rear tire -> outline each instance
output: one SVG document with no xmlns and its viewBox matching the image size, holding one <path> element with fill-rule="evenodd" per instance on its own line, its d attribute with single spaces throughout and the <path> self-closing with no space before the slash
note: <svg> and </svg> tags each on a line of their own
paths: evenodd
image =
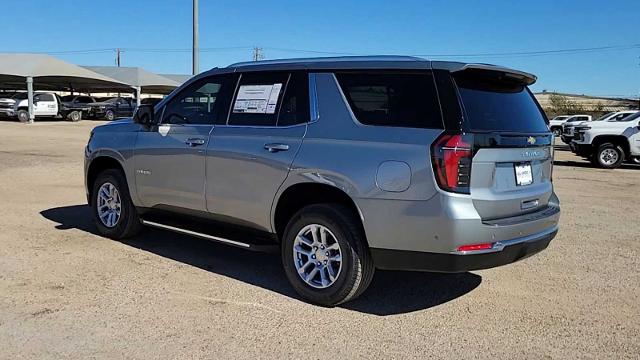
<svg viewBox="0 0 640 360">
<path fill-rule="evenodd" d="M 77 111 L 73 111 L 67 115 L 67 117 L 70 121 L 75 122 L 77 122 L 81 120 L 82 116 L 81 117 L 81 112 Z"/>
<path fill-rule="evenodd" d="M 295 290 L 301 297 L 313 303 L 325 306 L 334 306 L 355 299 L 363 293 L 371 282 L 375 271 L 360 220 L 351 210 L 340 204 L 318 204 L 305 207 L 293 216 L 286 228 L 282 240 L 281 253 L 285 274 Z M 318 229 L 316 236 L 312 236 L 314 229 Z M 302 235 L 306 231 L 310 231 L 310 235 Z M 337 263 L 337 258 L 341 259 L 338 267 Z M 317 238 L 319 242 L 310 243 Z"/>
<path fill-rule="evenodd" d="M 24 123 L 29 122 L 29 115 L 28 111 L 24 110 L 19 110 L 17 113 L 17 118 L 19 122 Z"/>
<path fill-rule="evenodd" d="M 620 146 L 610 143 L 604 143 L 599 146 L 596 151 L 592 158 L 592 162 L 596 165 L 602 168 L 609 169 L 613 169 L 618 167 L 622 164 L 624 157 L 624 150 Z"/>
<path fill-rule="evenodd" d="M 115 119 L 115 115 L 114 111 L 110 110 L 107 110 L 105 114 L 105 119 L 109 121 L 113 121 Z"/>
<path fill-rule="evenodd" d="M 91 205 L 93 217 L 100 234 L 110 238 L 118 240 L 134 236 L 139 233 L 142 228 L 142 224 L 130 197 L 126 180 L 121 171 L 114 169 L 107 169 L 98 175 L 92 188 L 91 199 Z"/>
</svg>

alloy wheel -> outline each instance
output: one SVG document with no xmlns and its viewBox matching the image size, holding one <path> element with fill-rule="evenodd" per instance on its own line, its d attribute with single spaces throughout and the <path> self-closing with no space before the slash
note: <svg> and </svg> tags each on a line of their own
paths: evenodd
<svg viewBox="0 0 640 360">
<path fill-rule="evenodd" d="M 121 216 L 122 203 L 119 191 L 113 184 L 106 182 L 99 188 L 97 196 L 97 208 L 98 216 L 103 225 L 109 228 L 112 228 L 116 226 Z"/>
<path fill-rule="evenodd" d="M 301 229 L 298 233 L 294 242 L 293 251 L 294 263 L 298 274 L 303 281 L 309 286 L 320 289 L 326 288 L 334 284 L 338 278 L 342 269 L 342 252 L 336 237 L 327 227 L 317 224 L 310 224 Z"/>
</svg>

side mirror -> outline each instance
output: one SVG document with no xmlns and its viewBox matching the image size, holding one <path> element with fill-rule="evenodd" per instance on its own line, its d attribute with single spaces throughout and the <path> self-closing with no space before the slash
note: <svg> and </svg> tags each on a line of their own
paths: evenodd
<svg viewBox="0 0 640 360">
<path fill-rule="evenodd" d="M 155 120 L 154 107 L 151 105 L 140 105 L 136 111 L 133 118 L 134 122 L 144 125 L 152 125 Z"/>
</svg>

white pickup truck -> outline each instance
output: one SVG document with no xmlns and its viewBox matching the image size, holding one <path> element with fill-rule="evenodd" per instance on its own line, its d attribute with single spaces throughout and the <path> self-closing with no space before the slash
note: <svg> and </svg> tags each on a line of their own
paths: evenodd
<svg viewBox="0 0 640 360">
<path fill-rule="evenodd" d="M 562 127 L 564 123 L 570 122 L 574 122 L 576 123 L 586 121 L 592 121 L 592 117 L 589 115 L 584 115 L 581 114 L 577 115 L 566 115 L 558 116 L 554 118 L 549 121 L 549 129 L 553 132 L 555 136 L 560 136 L 562 132 Z"/>
<path fill-rule="evenodd" d="M 590 159 L 592 163 L 603 168 L 615 168 L 620 166 L 623 161 L 628 161 L 633 163 L 640 164 L 640 111 L 634 114 L 623 118 L 617 121 L 599 121 L 579 125 L 575 127 L 575 135 L 573 140 L 570 145 L 571 149 L 575 154 Z"/>
<path fill-rule="evenodd" d="M 562 126 L 562 131 L 561 138 L 564 143 L 569 144 L 571 143 L 574 137 L 574 131 L 575 127 L 583 125 L 588 124 L 588 122 L 582 121 L 566 121 Z M 624 110 L 626 111 L 611 112 L 604 115 L 599 118 L 591 121 L 597 122 L 604 121 L 608 121 L 612 122 L 621 120 L 626 117 L 634 114 L 638 112 L 638 110 Z"/>
<path fill-rule="evenodd" d="M 46 92 L 35 92 L 33 99 L 33 111 L 36 118 L 52 118 L 67 119 L 73 121 L 79 121 L 82 117 L 82 112 L 90 110 L 88 106 L 79 106 L 62 102 L 57 94 Z M 0 116 L 4 116 L 17 118 L 21 122 L 25 122 L 29 121 L 27 93 L 19 92 L 7 98 L 0 98 Z"/>
</svg>

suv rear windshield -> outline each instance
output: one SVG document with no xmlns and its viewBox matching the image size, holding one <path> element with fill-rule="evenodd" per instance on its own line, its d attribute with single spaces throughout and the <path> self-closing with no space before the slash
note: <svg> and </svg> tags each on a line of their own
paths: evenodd
<svg viewBox="0 0 640 360">
<path fill-rule="evenodd" d="M 469 131 L 491 132 L 545 133 L 549 131 L 544 116 L 525 85 L 493 76 L 468 76 L 462 75 L 455 78 L 466 114 Z"/>
</svg>

